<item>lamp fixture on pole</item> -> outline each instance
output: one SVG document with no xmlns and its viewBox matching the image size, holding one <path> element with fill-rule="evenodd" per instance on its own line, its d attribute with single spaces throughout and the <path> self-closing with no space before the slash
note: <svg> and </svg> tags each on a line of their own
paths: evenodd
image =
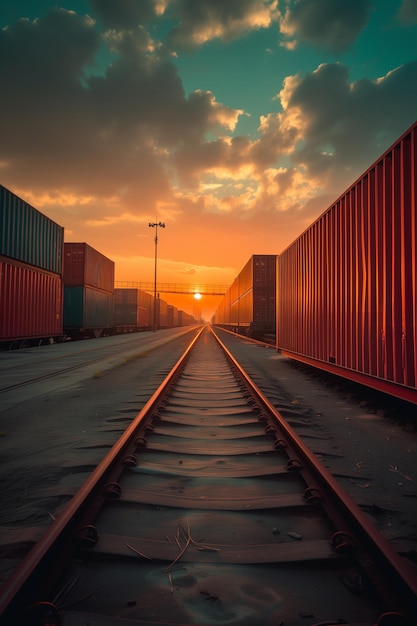
<svg viewBox="0 0 417 626">
<path fill-rule="evenodd" d="M 156 314 L 157 304 L 156 300 L 157 282 L 157 255 L 158 233 L 158 227 L 165 228 L 165 224 L 161 222 L 150 222 L 148 227 L 152 227 L 156 228 L 155 239 L 154 237 L 155 248 L 154 271 L 154 296 L 153 319 L 153 332 L 155 332 L 157 327 L 156 320 L 157 322 Z"/>
</svg>

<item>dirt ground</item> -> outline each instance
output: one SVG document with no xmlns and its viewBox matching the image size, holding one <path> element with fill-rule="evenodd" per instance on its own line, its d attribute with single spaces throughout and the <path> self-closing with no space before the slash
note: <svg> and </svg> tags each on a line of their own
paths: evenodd
<svg viewBox="0 0 417 626">
<path fill-rule="evenodd" d="M 343 488 L 369 516 L 382 533 L 393 545 L 397 551 L 406 553 L 417 564 L 417 408 L 372 392 L 360 386 L 343 384 L 334 378 L 308 368 L 279 354 L 275 350 L 256 347 L 247 344 L 246 349 L 246 359 L 264 373 L 309 423 L 314 423 L 326 438 L 315 443 L 307 438 L 306 443 L 311 446 L 324 466 L 337 477 Z M 294 431 L 304 425 L 295 419 Z"/>
</svg>

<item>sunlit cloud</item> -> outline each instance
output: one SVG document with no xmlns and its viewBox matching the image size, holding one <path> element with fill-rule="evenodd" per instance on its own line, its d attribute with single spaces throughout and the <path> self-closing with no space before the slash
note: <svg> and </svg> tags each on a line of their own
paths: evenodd
<svg viewBox="0 0 417 626">
<path fill-rule="evenodd" d="M 118 215 L 106 216 L 100 219 L 87 219 L 85 223 L 89 226 L 100 227 L 108 227 L 117 224 L 147 223 L 146 217 L 129 213 L 123 213 Z"/>
<path fill-rule="evenodd" d="M 53 206 L 66 207 L 85 207 L 93 204 L 98 200 L 93 196 L 88 196 L 74 193 L 73 191 L 57 190 L 54 192 L 45 191 L 37 193 L 26 189 L 18 189 L 17 187 L 16 192 L 19 196 L 19 193 L 25 197 L 27 202 L 38 208 L 43 209 Z"/>
<path fill-rule="evenodd" d="M 210 92 L 204 92 L 200 90 L 196 90 L 190 97 L 190 100 L 197 96 L 203 99 L 207 100 L 209 114 L 208 118 L 212 126 L 217 124 L 223 127 L 227 128 L 232 132 L 235 128 L 240 116 L 244 114 L 244 111 L 240 109 L 231 109 L 216 101 L 215 95 Z"/>
<path fill-rule="evenodd" d="M 215 3 L 210 0 L 172 0 L 171 4 L 175 9 L 180 21 L 178 26 L 174 27 L 169 35 L 168 40 L 171 47 L 182 49 L 192 49 L 203 45 L 213 40 L 232 41 L 252 31 L 270 27 L 273 22 L 278 21 L 278 0 L 225 0 Z"/>
</svg>

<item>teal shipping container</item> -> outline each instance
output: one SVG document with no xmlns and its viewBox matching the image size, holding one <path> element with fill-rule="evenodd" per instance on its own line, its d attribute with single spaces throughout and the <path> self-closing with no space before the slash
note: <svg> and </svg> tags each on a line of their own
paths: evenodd
<svg viewBox="0 0 417 626">
<path fill-rule="evenodd" d="M 71 329 L 81 331 L 91 330 L 96 337 L 106 333 L 106 329 L 113 327 L 114 313 L 114 295 L 107 292 L 86 286 L 76 287 L 64 286 L 64 301 L 63 314 L 64 330 L 70 334 Z"/>
<path fill-rule="evenodd" d="M 64 228 L 60 226 L 6 188 L 0 184 L 0 255 L 62 276 L 62 271 Z"/>
</svg>

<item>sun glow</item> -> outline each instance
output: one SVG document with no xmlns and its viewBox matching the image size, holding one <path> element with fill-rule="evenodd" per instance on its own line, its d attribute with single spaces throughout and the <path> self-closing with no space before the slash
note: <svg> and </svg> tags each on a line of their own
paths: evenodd
<svg viewBox="0 0 417 626">
<path fill-rule="evenodd" d="M 193 299 L 199 300 L 203 297 L 202 296 L 201 294 L 197 292 L 198 293 L 195 293 L 193 297 L 195 298 Z"/>
</svg>

